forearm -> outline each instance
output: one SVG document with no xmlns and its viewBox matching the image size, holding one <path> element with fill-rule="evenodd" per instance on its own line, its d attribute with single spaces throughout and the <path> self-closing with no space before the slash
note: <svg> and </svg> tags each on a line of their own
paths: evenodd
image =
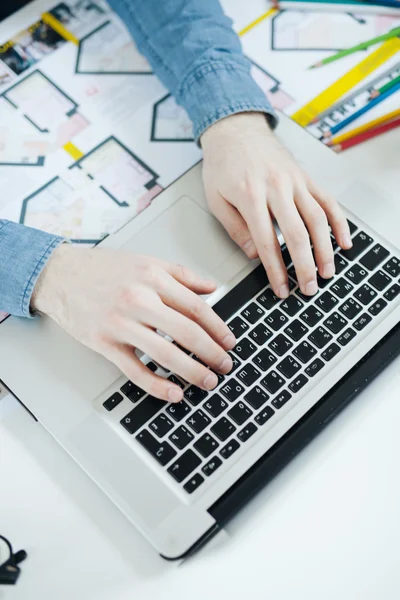
<svg viewBox="0 0 400 600">
<path fill-rule="evenodd" d="M 176 99 L 186 110 L 193 123 L 194 133 L 196 139 L 214 122 L 226 116 L 241 112 L 252 111 L 265 112 L 272 126 L 276 123 L 276 118 L 270 105 L 263 92 L 250 75 L 250 61 L 243 55 L 239 39 L 231 26 L 231 21 L 223 12 L 218 0 L 145 0 L 109 0 L 110 4 L 122 18 L 134 38 L 139 50 L 150 62 L 156 75 L 160 78 Z"/>
</svg>

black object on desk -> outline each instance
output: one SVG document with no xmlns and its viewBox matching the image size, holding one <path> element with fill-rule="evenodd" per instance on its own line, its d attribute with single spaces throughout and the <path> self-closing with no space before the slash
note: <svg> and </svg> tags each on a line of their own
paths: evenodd
<svg viewBox="0 0 400 600">
<path fill-rule="evenodd" d="M 4 563 L 0 564 L 0 584 L 11 585 L 16 584 L 17 581 L 20 574 L 20 568 L 18 565 L 27 558 L 27 553 L 23 550 L 14 553 L 11 543 L 4 537 L 0 535 L 0 539 L 5 543 L 8 549 L 9 553 L 9 557 Z"/>
</svg>

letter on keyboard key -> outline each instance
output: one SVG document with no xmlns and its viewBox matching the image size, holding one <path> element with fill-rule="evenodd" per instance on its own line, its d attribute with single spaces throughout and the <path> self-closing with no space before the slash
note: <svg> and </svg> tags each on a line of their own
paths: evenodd
<svg viewBox="0 0 400 600">
<path fill-rule="evenodd" d="M 224 383 L 226 384 L 220 388 L 220 392 L 231 402 L 237 399 L 246 389 L 233 378 Z"/>
<path fill-rule="evenodd" d="M 234 348 L 233 350 L 241 359 L 246 360 L 257 350 L 257 347 L 251 342 L 247 338 L 243 338 Z"/>
<path fill-rule="evenodd" d="M 171 417 L 172 416 L 176 421 L 181 421 L 190 411 L 191 410 L 188 404 L 182 400 L 182 401 L 179 402 L 174 404 L 169 404 L 167 408 L 167 411 Z"/>
<path fill-rule="evenodd" d="M 187 419 L 186 424 L 193 430 L 197 433 L 199 433 L 204 430 L 211 421 L 207 415 L 201 410 L 197 410 Z"/>
<path fill-rule="evenodd" d="M 136 432 L 163 408 L 167 403 L 152 396 L 147 396 L 144 400 L 125 417 L 119 422 L 132 434 Z"/>
<path fill-rule="evenodd" d="M 201 464 L 201 460 L 191 449 L 187 449 L 168 469 L 168 471 L 174 478 L 179 484 L 181 482 Z"/>
<path fill-rule="evenodd" d="M 177 452 L 166 442 L 160 442 L 150 434 L 147 430 L 144 430 L 136 436 L 136 440 L 164 467 L 170 460 L 176 456 Z"/>
</svg>

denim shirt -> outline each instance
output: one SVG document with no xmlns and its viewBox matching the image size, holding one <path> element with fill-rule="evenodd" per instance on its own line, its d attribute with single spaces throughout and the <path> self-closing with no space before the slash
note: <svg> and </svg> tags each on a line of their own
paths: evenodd
<svg viewBox="0 0 400 600">
<path fill-rule="evenodd" d="M 273 111 L 264 94 L 250 75 L 250 64 L 243 54 L 239 40 L 231 26 L 231 21 L 223 12 L 217 0 L 114 0 L 108 0 L 111 7 L 120 15 L 135 41 L 139 50 L 149 61 L 155 73 L 174 96 L 176 100 L 187 112 L 193 123 L 194 137 L 198 140 L 203 132 L 216 121 L 231 114 L 249 111 L 264 112 L 273 127 L 276 121 Z M 0 220 L 0 309 L 17 316 L 30 317 L 30 299 L 38 278 L 55 248 L 63 242 L 63 238 L 5 220 Z"/>
</svg>

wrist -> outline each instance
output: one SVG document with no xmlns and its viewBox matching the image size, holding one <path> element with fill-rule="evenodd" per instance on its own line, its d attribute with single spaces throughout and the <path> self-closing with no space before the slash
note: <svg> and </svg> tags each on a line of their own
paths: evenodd
<svg viewBox="0 0 400 600">
<path fill-rule="evenodd" d="M 230 115 L 219 120 L 212 124 L 202 135 L 200 139 L 200 143 L 203 149 L 211 143 L 214 138 L 227 135 L 237 136 L 239 139 L 243 131 L 246 135 L 252 130 L 257 128 L 257 131 L 264 130 L 267 135 L 273 136 L 273 132 L 271 128 L 266 114 L 261 112 L 243 112 Z"/>
<path fill-rule="evenodd" d="M 39 277 L 35 285 L 31 298 L 30 306 L 31 312 L 43 314 L 52 315 L 55 309 L 57 304 L 59 304 L 64 293 L 65 274 L 70 268 L 71 260 L 77 249 L 67 243 L 63 243 L 59 247 L 55 249 Z"/>
</svg>

